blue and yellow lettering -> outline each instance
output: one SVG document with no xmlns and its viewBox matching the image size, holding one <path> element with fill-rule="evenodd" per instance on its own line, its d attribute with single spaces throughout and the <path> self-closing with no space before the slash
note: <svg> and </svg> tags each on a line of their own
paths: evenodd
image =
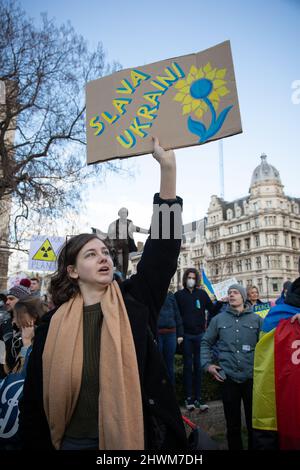
<svg viewBox="0 0 300 470">
<path fill-rule="evenodd" d="M 118 115 L 111 116 L 110 113 L 106 112 L 102 112 L 104 113 L 101 113 L 102 117 L 110 124 L 112 124 L 118 120 L 120 116 Z"/>
<path fill-rule="evenodd" d="M 98 129 L 94 132 L 94 135 L 97 136 L 101 135 L 105 128 L 104 124 L 100 121 L 99 120 L 99 116 L 97 115 L 92 118 L 91 118 L 89 123 L 90 127 Z"/>
<path fill-rule="evenodd" d="M 174 82 L 175 82 L 179 79 L 178 78 L 172 71 L 168 66 L 166 69 L 165 67 L 165 73 L 168 75 L 164 76 L 157 76 L 156 79 L 159 82 L 168 87 Z"/>
<path fill-rule="evenodd" d="M 141 124 L 138 118 L 135 118 L 132 123 L 129 127 L 132 131 L 133 132 L 140 137 L 144 137 L 148 135 L 147 132 L 144 132 L 143 129 L 147 129 L 151 127 L 153 123 L 149 123 Z"/>
<path fill-rule="evenodd" d="M 173 64 L 171 64 L 176 74 L 177 74 L 178 78 L 182 78 L 185 77 L 185 74 L 181 68 L 178 63 L 174 62 L 171 63 Z"/>
<path fill-rule="evenodd" d="M 159 92 L 146 92 L 148 93 L 144 93 L 143 97 L 152 104 L 153 104 L 158 107 L 159 107 L 160 103 L 159 101 L 159 97 L 163 95 L 165 93 Z"/>
<path fill-rule="evenodd" d="M 132 99 L 120 98 L 118 99 L 113 99 L 113 105 L 121 115 L 126 113 L 126 108 L 127 104 L 131 103 Z"/>
<path fill-rule="evenodd" d="M 132 132 L 129 130 L 125 130 L 124 132 L 125 138 L 123 135 L 117 136 L 116 135 L 116 139 L 120 144 L 122 146 L 128 149 L 134 147 L 135 143 L 136 143 L 136 139 Z"/>
<path fill-rule="evenodd" d="M 151 81 L 150 84 L 152 85 L 163 92 L 162 94 L 164 94 L 168 87 L 165 87 L 161 85 L 161 84 L 155 81 Z"/>
<path fill-rule="evenodd" d="M 137 114 L 138 116 L 152 120 L 156 118 L 157 116 L 158 115 L 154 113 L 158 110 L 158 106 L 156 107 L 151 108 L 149 105 L 143 105 L 138 109 Z"/>
<path fill-rule="evenodd" d="M 130 94 L 134 93 L 135 89 L 132 86 L 128 80 L 124 79 L 121 82 L 124 88 L 117 88 L 116 92 L 123 94 Z"/>
<path fill-rule="evenodd" d="M 132 83 L 134 88 L 138 87 L 142 81 L 147 80 L 151 77 L 147 74 L 137 70 L 133 69 L 132 71 L 131 69 L 131 77 Z"/>
</svg>

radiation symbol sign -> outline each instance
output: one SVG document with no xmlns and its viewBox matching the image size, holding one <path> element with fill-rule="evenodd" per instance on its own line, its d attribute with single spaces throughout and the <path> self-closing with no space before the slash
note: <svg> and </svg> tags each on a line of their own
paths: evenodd
<svg viewBox="0 0 300 470">
<path fill-rule="evenodd" d="M 57 259 L 56 255 L 50 242 L 47 238 L 45 241 L 33 257 L 32 259 L 34 260 L 47 261 L 56 261 Z"/>
<path fill-rule="evenodd" d="M 62 245 L 66 242 L 64 237 L 52 236 L 39 236 L 34 236 L 31 240 L 29 255 L 28 269 L 35 271 L 53 271 L 57 269 L 57 262 L 58 254 Z"/>
</svg>

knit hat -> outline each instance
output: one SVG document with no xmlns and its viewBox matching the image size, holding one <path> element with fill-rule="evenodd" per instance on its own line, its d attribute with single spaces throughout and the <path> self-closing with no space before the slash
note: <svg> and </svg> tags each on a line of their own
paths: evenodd
<svg viewBox="0 0 300 470">
<path fill-rule="evenodd" d="M 15 297 L 19 299 L 19 300 L 23 300 L 30 296 L 31 294 L 30 289 L 24 286 L 20 285 L 15 285 L 9 290 L 7 295 L 9 296 L 10 295 Z"/>
<path fill-rule="evenodd" d="M 247 296 L 246 290 L 242 285 L 238 284 L 232 284 L 228 289 L 228 293 L 229 295 L 229 291 L 232 289 L 238 290 L 242 297 L 244 303 L 246 302 Z"/>
<path fill-rule="evenodd" d="M 30 279 L 26 278 L 22 278 L 24 279 L 21 279 L 19 285 L 26 286 L 24 287 L 30 288 L 31 283 Z"/>
</svg>

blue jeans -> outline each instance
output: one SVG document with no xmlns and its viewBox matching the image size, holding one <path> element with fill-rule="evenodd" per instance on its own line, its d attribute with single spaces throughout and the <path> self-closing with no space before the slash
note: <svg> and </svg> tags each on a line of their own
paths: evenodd
<svg viewBox="0 0 300 470">
<path fill-rule="evenodd" d="M 174 364 L 174 360 L 176 349 L 176 345 L 177 341 L 175 332 L 170 333 L 158 334 L 158 343 L 159 349 L 164 359 L 167 369 L 168 375 L 172 384 L 175 385 Z"/>
<path fill-rule="evenodd" d="M 183 372 L 184 386 L 186 398 L 192 397 L 196 400 L 200 401 L 201 395 L 201 378 L 202 374 L 200 362 L 200 356 L 201 340 L 204 334 L 203 333 L 196 335 L 186 334 L 185 332 L 184 336 L 183 353 L 183 364 L 184 362 Z M 193 381 L 194 385 L 195 392 L 193 395 Z"/>
</svg>

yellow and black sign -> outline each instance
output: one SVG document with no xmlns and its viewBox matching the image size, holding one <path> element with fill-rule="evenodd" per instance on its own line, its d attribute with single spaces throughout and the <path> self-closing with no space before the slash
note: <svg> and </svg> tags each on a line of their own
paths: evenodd
<svg viewBox="0 0 300 470">
<path fill-rule="evenodd" d="M 54 262 L 58 259 L 53 249 L 52 245 L 48 239 L 46 239 L 32 258 L 33 260 L 44 261 L 49 261 Z"/>
</svg>

